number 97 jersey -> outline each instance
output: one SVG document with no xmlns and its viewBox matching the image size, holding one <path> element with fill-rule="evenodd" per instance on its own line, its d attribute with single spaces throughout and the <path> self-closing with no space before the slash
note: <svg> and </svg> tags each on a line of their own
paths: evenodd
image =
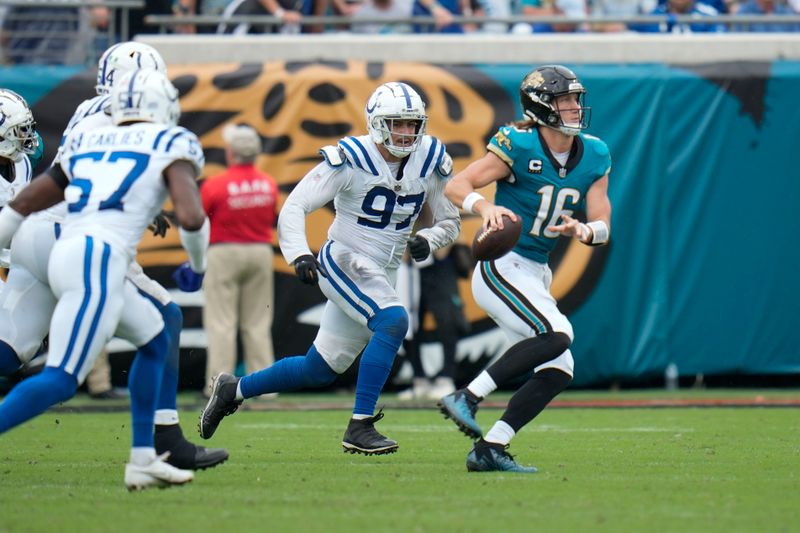
<svg viewBox="0 0 800 533">
<path fill-rule="evenodd" d="M 65 142 L 60 164 L 70 182 L 64 191 L 67 209 L 62 236 L 81 235 L 92 235 L 112 245 L 123 249 L 133 258 L 142 234 L 155 215 L 160 211 L 168 193 L 163 171 L 175 161 L 184 160 L 195 166 L 198 174 L 204 163 L 203 151 L 196 136 L 184 128 L 151 123 L 136 123 L 125 126 L 110 126 L 70 135 Z"/>
<path fill-rule="evenodd" d="M 549 150 L 540 135 L 538 128 L 523 129 L 512 126 L 504 126 L 498 130 L 487 146 L 488 150 L 502 159 L 510 168 L 510 174 L 506 179 L 498 181 L 494 202 L 511 210 L 522 218 L 523 227 L 521 236 L 513 251 L 537 262 L 546 263 L 550 252 L 555 246 L 560 235 L 547 230 L 548 226 L 557 224 L 562 213 L 572 216 L 574 212 L 584 208 L 586 194 L 591 185 L 610 171 L 611 161 L 607 145 L 599 138 L 582 133 L 574 137 L 574 142 L 566 163 L 562 165 Z"/>
</svg>

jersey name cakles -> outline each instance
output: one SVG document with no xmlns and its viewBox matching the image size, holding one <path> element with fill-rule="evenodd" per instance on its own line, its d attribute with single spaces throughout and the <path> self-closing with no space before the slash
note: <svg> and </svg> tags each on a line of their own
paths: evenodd
<svg viewBox="0 0 800 533">
<path fill-rule="evenodd" d="M 497 182 L 494 203 L 508 208 L 521 217 L 523 225 L 522 234 L 514 250 L 518 254 L 541 263 L 547 263 L 549 254 L 555 246 L 560 234 L 546 230 L 548 226 L 558 224 L 561 214 L 573 215 L 577 211 L 584 208 L 586 194 L 591 185 L 610 171 L 611 161 L 607 145 L 597 137 L 581 133 L 575 137 L 572 150 L 566 163 L 562 166 L 545 146 L 537 128 L 523 129 L 512 126 L 503 126 L 492 138 L 487 149 L 502 159 L 512 170 L 508 178 Z"/>
<path fill-rule="evenodd" d="M 86 131 L 72 131 L 63 143 L 60 164 L 71 183 L 65 190 L 67 214 L 64 220 L 63 236 L 82 234 L 92 235 L 126 250 L 133 259 L 142 234 L 162 206 L 168 194 L 163 174 L 164 169 L 177 160 L 185 160 L 195 165 L 199 173 L 204 163 L 203 152 L 196 136 L 184 128 L 148 123 L 139 123 L 121 127 L 112 126 Z"/>
</svg>

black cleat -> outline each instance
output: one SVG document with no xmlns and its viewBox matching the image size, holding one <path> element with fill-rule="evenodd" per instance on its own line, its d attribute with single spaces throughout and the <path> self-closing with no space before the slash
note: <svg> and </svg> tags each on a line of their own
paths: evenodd
<svg viewBox="0 0 800 533">
<path fill-rule="evenodd" d="M 468 453 L 466 461 L 466 467 L 469 472 L 488 472 L 493 471 L 523 473 L 537 473 L 537 468 L 530 466 L 524 466 L 520 465 L 515 461 L 513 456 L 507 452 L 508 445 L 487 442 L 481 439 L 475 443 L 472 450 Z"/>
<path fill-rule="evenodd" d="M 342 443 L 345 452 L 354 454 L 359 453 L 366 455 L 373 455 L 390 454 L 396 452 L 399 446 L 397 442 L 384 436 L 377 431 L 374 426 L 375 422 L 381 420 L 384 416 L 382 410 L 374 416 L 359 420 L 355 419 L 351 419 L 343 438 Z"/>
<path fill-rule="evenodd" d="M 453 420 L 461 432 L 473 439 L 478 439 L 482 437 L 483 433 L 475 418 L 478 408 L 479 399 L 466 388 L 460 389 L 442 398 L 437 404 L 440 410 L 445 417 Z"/>
<path fill-rule="evenodd" d="M 234 413 L 243 402 L 235 399 L 239 378 L 227 373 L 221 373 L 215 379 L 211 394 L 207 404 L 200 415 L 198 426 L 200 436 L 204 439 L 209 439 L 214 433 L 223 418 Z"/>
<path fill-rule="evenodd" d="M 155 446 L 158 456 L 170 451 L 166 462 L 177 468 L 185 470 L 201 470 L 213 467 L 226 461 L 229 456 L 227 450 L 220 448 L 207 448 L 193 444 L 184 438 L 179 424 L 172 425 L 156 425 L 155 434 Z"/>
</svg>

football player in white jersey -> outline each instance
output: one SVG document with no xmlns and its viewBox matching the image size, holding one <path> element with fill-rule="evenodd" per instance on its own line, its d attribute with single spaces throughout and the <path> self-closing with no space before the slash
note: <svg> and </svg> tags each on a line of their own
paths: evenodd
<svg viewBox="0 0 800 533">
<path fill-rule="evenodd" d="M 40 139 L 35 130 L 35 120 L 27 103 L 20 95 L 9 89 L 0 89 L 0 207 L 5 206 L 17 195 L 19 191 L 29 183 L 33 176 L 33 169 L 36 163 L 33 158 L 38 151 L 40 144 Z M 0 375 L 4 375 L 2 369 L 5 362 L 0 356 Z"/>
<path fill-rule="evenodd" d="M 125 484 L 131 490 L 185 483 L 193 479 L 192 471 L 178 469 L 164 461 L 168 454 L 157 456 L 154 444 L 153 424 L 169 335 L 154 303 L 140 294 L 126 276 L 142 234 L 169 195 L 174 204 L 182 242 L 195 272 L 204 272 L 209 229 L 195 180 L 204 165 L 203 152 L 196 135 L 176 125 L 179 114 L 178 93 L 163 73 L 152 70 L 138 70 L 125 74 L 109 96 L 113 125 L 86 132 L 72 131 L 65 140 L 59 164 L 33 180 L 0 214 L 0 246 L 7 245 L 26 216 L 66 200 L 67 210 L 61 234 L 50 254 L 47 277 L 58 301 L 51 321 L 48 363 L 42 372 L 18 384 L 0 406 L 0 434 L 73 396 L 100 351 L 116 331 L 139 348 L 129 375 L 133 440 L 130 458 L 125 470 Z M 136 311 L 134 321 L 123 315 L 123 308 Z"/>
<path fill-rule="evenodd" d="M 50 252 L 61 230 L 61 222 L 67 211 L 66 202 L 47 210 L 33 215 L 24 222 L 18 233 L 24 237 L 15 239 L 12 245 L 12 265 L 8 286 L 0 295 L 0 375 L 7 375 L 34 357 L 48 329 L 55 302 L 47 279 L 47 266 Z M 156 415 L 155 440 L 158 453 L 170 452 L 168 462 L 174 466 L 186 469 L 201 469 L 215 466 L 229 458 L 225 449 L 207 449 L 189 442 L 184 438 L 179 424 L 176 400 L 180 351 L 180 335 L 183 319 L 180 307 L 173 302 L 167 290 L 144 274 L 141 267 L 134 261 L 130 266 L 128 277 L 142 294 L 154 302 L 167 326 L 169 337 L 168 352 Z M 93 131 L 99 128 L 111 125 L 109 91 L 124 74 L 139 69 L 153 69 L 166 74 L 166 66 L 158 52 L 147 44 L 132 42 L 124 42 L 110 47 L 99 60 L 96 87 L 97 95 L 79 105 L 65 130 L 54 164 L 59 164 L 67 135 Z M 133 312 L 126 309 L 123 316 L 123 324 L 127 314 Z"/>
<path fill-rule="evenodd" d="M 200 435 L 209 439 L 224 416 L 233 413 L 244 399 L 266 393 L 327 385 L 349 368 L 362 349 L 353 413 L 342 442 L 345 451 L 370 455 L 396 452 L 398 443 L 380 434 L 373 425 L 384 416 L 374 412 L 378 397 L 390 373 L 395 356 L 408 328 L 408 317 L 395 290 L 396 272 L 407 246 L 416 261 L 424 260 L 432 251 L 451 244 L 460 233 L 459 211 L 443 195 L 444 186 L 452 171 L 452 161 L 440 140 L 425 134 L 427 119 L 424 102 L 408 84 L 393 82 L 379 86 L 365 105 L 369 135 L 342 138 L 337 145 L 322 148 L 323 161 L 308 173 L 290 194 L 279 216 L 278 230 L 282 253 L 304 283 L 318 284 L 328 299 L 316 339 L 306 355 L 283 358 L 270 367 L 239 379 L 229 374 L 218 375 L 210 399 L 200 418 Z M 312 254 L 305 235 L 305 216 L 333 201 L 337 214 L 317 258 Z M 432 210 L 433 224 L 408 240 L 424 202 Z"/>
</svg>

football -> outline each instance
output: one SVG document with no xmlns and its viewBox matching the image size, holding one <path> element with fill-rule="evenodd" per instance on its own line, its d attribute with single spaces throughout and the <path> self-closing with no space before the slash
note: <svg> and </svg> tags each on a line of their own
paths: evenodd
<svg viewBox="0 0 800 533">
<path fill-rule="evenodd" d="M 476 234 L 472 246 L 472 253 L 474 258 L 479 261 L 488 261 L 498 259 L 513 249 L 517 242 L 521 234 L 522 228 L 521 218 L 519 216 L 515 222 L 508 215 L 503 215 L 503 230 L 484 230 L 482 227 Z"/>
</svg>

